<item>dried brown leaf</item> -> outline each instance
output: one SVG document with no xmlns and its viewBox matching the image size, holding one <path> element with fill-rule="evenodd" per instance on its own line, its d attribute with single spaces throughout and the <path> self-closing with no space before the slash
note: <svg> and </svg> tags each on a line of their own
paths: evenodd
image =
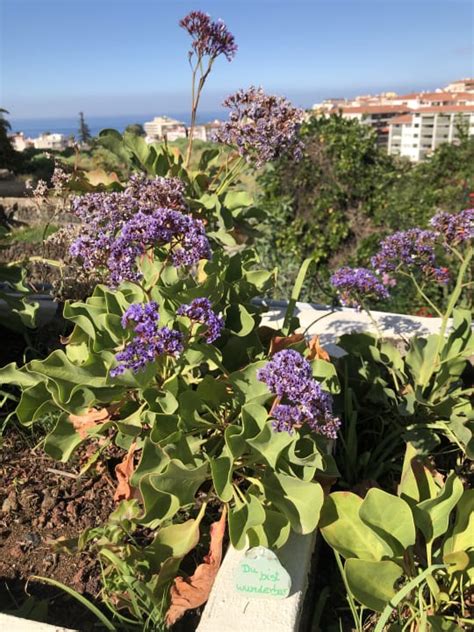
<svg viewBox="0 0 474 632">
<path fill-rule="evenodd" d="M 135 497 L 135 490 L 131 486 L 129 481 L 134 471 L 134 454 L 136 450 L 136 443 L 133 441 L 128 452 L 121 463 L 115 466 L 115 471 L 118 482 L 114 495 L 114 501 L 118 502 L 122 500 L 126 500 Z"/>
<path fill-rule="evenodd" d="M 309 353 L 308 353 L 307 357 L 309 360 L 320 359 L 330 362 L 330 357 L 326 350 L 320 345 L 320 340 L 318 335 L 314 335 L 311 339 L 308 344 Z"/>
<path fill-rule="evenodd" d="M 88 437 L 88 430 L 100 424 L 104 423 L 110 419 L 110 413 L 106 408 L 100 409 L 90 408 L 88 412 L 82 415 L 76 415 L 70 414 L 69 419 L 78 433 L 82 440 Z"/>
<path fill-rule="evenodd" d="M 271 356 L 280 351 L 300 342 L 304 340 L 304 334 L 294 334 L 290 336 L 276 336 L 272 339 L 270 344 L 269 355 Z"/>
<path fill-rule="evenodd" d="M 188 610 L 196 608 L 204 604 L 208 598 L 222 560 L 222 547 L 226 526 L 226 508 L 225 505 L 219 521 L 213 523 L 210 528 L 210 546 L 209 553 L 205 556 L 202 564 L 198 565 L 193 575 L 187 579 L 176 577 L 170 590 L 171 604 L 166 615 L 166 623 L 168 627 L 174 625 L 184 614 Z"/>
</svg>

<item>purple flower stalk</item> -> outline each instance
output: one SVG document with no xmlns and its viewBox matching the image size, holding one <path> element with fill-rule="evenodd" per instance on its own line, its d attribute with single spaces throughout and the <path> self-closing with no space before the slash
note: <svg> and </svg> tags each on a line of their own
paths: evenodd
<svg viewBox="0 0 474 632">
<path fill-rule="evenodd" d="M 241 90 L 230 96 L 223 102 L 224 106 L 230 109 L 229 118 L 216 133 L 214 140 L 235 147 L 240 155 L 244 157 L 247 162 L 253 162 L 257 167 L 284 154 L 290 155 L 296 160 L 301 159 L 303 144 L 297 137 L 304 115 L 303 110 L 296 108 L 285 98 L 265 94 L 263 90 L 252 86 L 246 90 Z"/>
<path fill-rule="evenodd" d="M 114 377 L 123 374 L 125 370 L 129 369 L 136 373 L 145 368 L 148 363 L 152 362 L 160 355 L 170 355 L 176 357 L 184 351 L 181 332 L 166 327 L 158 328 L 159 317 L 158 306 L 154 301 L 146 304 L 132 304 L 122 316 L 122 325 L 124 329 L 133 323 L 135 336 L 131 341 L 127 343 L 122 351 L 115 355 L 120 364 L 109 372 Z"/>
<path fill-rule="evenodd" d="M 177 311 L 177 315 L 183 316 L 187 316 L 190 320 L 203 325 L 207 326 L 206 342 L 211 343 L 219 338 L 224 324 L 224 320 L 222 316 L 217 314 L 212 310 L 212 306 L 208 298 L 196 298 L 189 304 L 181 305 Z"/>
<path fill-rule="evenodd" d="M 170 260 L 175 266 L 192 265 L 202 258 L 210 258 L 211 252 L 202 222 L 188 215 L 183 195 L 185 186 L 178 179 L 156 178 L 152 180 L 134 175 L 125 191 L 118 193 L 92 193 L 73 199 L 72 210 L 83 223 L 80 236 L 71 244 L 70 254 L 81 259 L 85 270 L 107 270 L 111 284 L 116 285 L 125 280 L 135 281 L 142 277 L 136 265 L 137 258 L 153 247 L 169 246 Z"/>
<path fill-rule="evenodd" d="M 415 228 L 405 231 L 399 231 L 387 237 L 381 242 L 379 252 L 371 260 L 372 265 L 379 274 L 389 274 L 402 268 L 419 270 L 423 274 L 443 283 L 448 282 L 449 278 L 446 269 L 436 267 L 436 259 L 435 248 L 438 235 L 433 231 Z"/>
<path fill-rule="evenodd" d="M 439 212 L 430 221 L 431 226 L 444 238 L 448 245 L 451 244 L 456 245 L 466 241 L 472 241 L 474 238 L 474 209 L 469 209 L 453 214 L 445 212 Z"/>
<path fill-rule="evenodd" d="M 189 54 L 190 58 L 195 52 L 199 58 L 206 56 L 214 59 L 223 54 L 229 62 L 234 58 L 237 51 L 237 47 L 234 37 L 230 32 L 222 20 L 212 21 L 209 15 L 201 11 L 193 11 L 180 20 L 179 25 L 187 31 L 192 38 L 192 49 Z"/>
<path fill-rule="evenodd" d="M 339 419 L 334 417 L 332 411 L 332 398 L 330 394 L 323 391 L 320 384 L 312 377 L 311 365 L 296 350 L 286 349 L 275 354 L 265 367 L 257 371 L 257 378 L 266 384 L 270 391 L 280 399 L 271 411 L 275 421 L 273 422 L 274 430 L 292 432 L 294 427 L 298 427 L 305 423 L 314 431 L 334 440 L 341 423 Z"/>
<path fill-rule="evenodd" d="M 382 300 L 389 298 L 389 294 L 388 290 L 382 282 L 369 270 L 365 268 L 358 268 L 342 267 L 333 274 L 330 279 L 331 284 L 338 292 L 341 302 L 344 306 L 353 307 L 360 309 L 364 299 Z"/>
</svg>

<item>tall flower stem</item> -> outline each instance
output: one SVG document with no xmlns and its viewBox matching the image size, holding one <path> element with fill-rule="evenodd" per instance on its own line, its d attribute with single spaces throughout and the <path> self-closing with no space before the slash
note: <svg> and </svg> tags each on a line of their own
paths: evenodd
<svg viewBox="0 0 474 632">
<path fill-rule="evenodd" d="M 185 164 L 185 168 L 189 167 L 192 154 L 193 142 L 196 123 L 197 112 L 202 92 L 207 78 L 211 71 L 214 58 L 210 57 L 207 69 L 205 71 L 202 64 L 202 57 L 200 56 L 192 70 L 192 93 L 191 116 L 191 122 L 189 132 L 188 144 L 186 153 Z M 196 87 L 197 72 L 199 68 L 200 76 Z"/>
</svg>

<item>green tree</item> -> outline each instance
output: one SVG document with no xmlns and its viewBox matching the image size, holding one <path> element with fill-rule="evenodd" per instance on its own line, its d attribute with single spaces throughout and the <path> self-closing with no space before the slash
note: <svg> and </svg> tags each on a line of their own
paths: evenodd
<svg viewBox="0 0 474 632">
<path fill-rule="evenodd" d="M 79 112 L 79 129 L 78 134 L 80 142 L 86 144 L 92 139 L 92 137 L 89 126 L 87 124 L 83 112 Z"/>
<path fill-rule="evenodd" d="M 137 136 L 145 136 L 145 131 L 143 125 L 138 123 L 132 123 L 134 124 L 129 124 L 125 129 L 125 131 Z"/>
<path fill-rule="evenodd" d="M 18 152 L 16 152 L 12 145 L 8 134 L 11 129 L 11 125 L 4 115 L 9 113 L 6 109 L 0 108 L 0 168 L 14 169 L 18 160 Z"/>
<path fill-rule="evenodd" d="M 372 217 L 386 205 L 385 191 L 407 167 L 400 167 L 382 150 L 376 147 L 376 134 L 370 127 L 337 115 L 329 117 L 313 117 L 301 128 L 301 137 L 305 144 L 304 156 L 300 162 L 282 160 L 268 168 L 259 179 L 264 191 L 261 201 L 271 217 L 266 239 L 260 245 L 261 253 L 268 265 L 279 265 L 282 273 L 277 292 L 279 296 L 287 296 L 303 258 L 312 256 L 323 273 L 329 261 L 335 263 L 348 255 L 360 241 L 370 236 L 375 230 Z M 307 296 L 314 299 L 315 285 Z"/>
</svg>

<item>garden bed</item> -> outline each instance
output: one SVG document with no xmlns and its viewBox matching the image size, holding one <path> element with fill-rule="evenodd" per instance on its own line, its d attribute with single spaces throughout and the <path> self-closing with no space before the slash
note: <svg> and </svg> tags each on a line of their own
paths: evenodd
<svg viewBox="0 0 474 632">
<path fill-rule="evenodd" d="M 114 485 L 111 471 L 114 461 L 103 462 L 100 470 L 80 477 L 79 472 L 88 457 L 87 449 L 79 450 L 72 461 L 64 465 L 48 457 L 36 443 L 41 437 L 11 428 L 3 439 L 0 472 L 0 540 L 1 547 L 0 572 L 2 584 L 2 611 L 15 611 L 23 605 L 28 594 L 36 599 L 35 609 L 30 603 L 33 618 L 38 615 L 41 602 L 48 605 L 48 620 L 60 625 L 86 630 L 92 629 L 96 620 L 89 612 L 57 589 L 35 580 L 30 580 L 31 576 L 44 576 L 58 581 L 95 600 L 100 589 L 100 567 L 97 560 L 88 554 L 70 554 L 54 544 L 64 539 L 77 538 L 84 529 L 104 524 L 115 505 L 113 498 Z"/>
</svg>

